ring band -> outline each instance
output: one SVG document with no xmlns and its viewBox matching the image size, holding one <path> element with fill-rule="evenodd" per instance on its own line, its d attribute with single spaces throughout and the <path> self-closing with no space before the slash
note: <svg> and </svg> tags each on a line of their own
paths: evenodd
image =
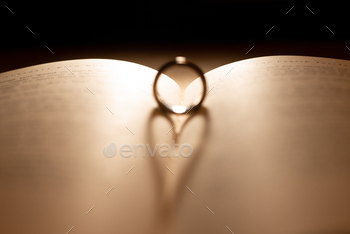
<svg viewBox="0 0 350 234">
<path fill-rule="evenodd" d="M 167 111 L 176 114 L 182 114 L 186 113 L 187 114 L 190 110 L 194 109 L 195 111 L 200 106 L 203 101 L 205 97 L 206 91 L 206 80 L 203 73 L 199 67 L 198 67 L 194 64 L 190 62 L 184 57 L 180 56 L 176 57 L 174 61 L 171 61 L 162 66 L 159 70 L 155 78 L 155 80 L 153 86 L 153 92 L 156 100 L 158 104 L 163 111 Z M 202 96 L 200 100 L 197 104 L 192 104 L 188 106 L 176 105 L 169 105 L 164 102 L 160 100 L 158 91 L 157 90 L 157 83 L 159 79 L 159 78 L 163 71 L 173 65 L 181 65 L 190 67 L 198 73 L 202 82 L 203 91 Z"/>
</svg>

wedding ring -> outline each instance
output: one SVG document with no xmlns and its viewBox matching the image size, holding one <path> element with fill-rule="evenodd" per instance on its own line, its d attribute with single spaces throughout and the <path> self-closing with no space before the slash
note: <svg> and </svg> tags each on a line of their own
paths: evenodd
<svg viewBox="0 0 350 234">
<path fill-rule="evenodd" d="M 199 67 L 198 67 L 194 64 L 188 61 L 185 57 L 179 56 L 177 57 L 176 57 L 174 61 L 171 61 L 162 66 L 159 70 L 155 78 L 155 80 L 153 86 L 153 92 L 156 100 L 161 109 L 161 110 L 176 114 L 186 114 L 191 110 L 195 111 L 195 110 L 199 108 L 203 101 L 205 97 L 206 93 L 206 80 L 203 73 Z M 178 65 L 187 66 L 191 68 L 197 72 L 195 73 L 198 73 L 200 78 L 202 82 L 203 92 L 201 98 L 198 103 L 194 103 L 188 106 L 178 105 L 170 105 L 164 102 L 159 96 L 159 94 L 157 90 L 157 83 L 161 74 L 163 73 L 163 71 L 174 65 Z"/>
</svg>

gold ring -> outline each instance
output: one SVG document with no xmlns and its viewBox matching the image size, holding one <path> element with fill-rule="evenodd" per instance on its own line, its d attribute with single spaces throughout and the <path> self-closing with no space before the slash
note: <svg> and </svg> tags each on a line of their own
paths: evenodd
<svg viewBox="0 0 350 234">
<path fill-rule="evenodd" d="M 202 103 L 205 97 L 207 87 L 206 86 L 206 80 L 203 73 L 199 67 L 198 67 L 194 64 L 188 61 L 185 57 L 179 57 L 176 57 L 174 61 L 171 61 L 163 65 L 159 70 L 155 78 L 155 80 L 153 86 L 153 92 L 156 100 L 161 109 L 161 110 L 166 111 L 177 114 L 186 114 L 191 110 L 196 110 Z M 164 102 L 159 96 L 159 94 L 157 90 L 157 83 L 160 76 L 163 72 L 166 69 L 174 65 L 181 65 L 190 67 L 198 73 L 200 78 L 202 82 L 203 91 L 202 96 L 198 103 L 194 103 L 188 106 L 178 105 L 170 105 Z"/>
</svg>

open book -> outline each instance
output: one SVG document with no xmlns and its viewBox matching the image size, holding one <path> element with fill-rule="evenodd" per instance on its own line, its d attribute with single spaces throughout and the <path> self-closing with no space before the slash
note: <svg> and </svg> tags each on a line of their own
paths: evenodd
<svg viewBox="0 0 350 234">
<path fill-rule="evenodd" d="M 152 86 L 157 71 L 148 67 L 125 61 L 98 59 L 69 60 L 28 67 L 0 74 L 0 233 L 172 233 L 194 233 L 279 234 L 284 233 L 303 234 L 350 233 L 350 62 L 344 60 L 299 56 L 270 56 L 239 61 L 219 67 L 205 74 L 208 92 L 202 106 L 197 112 L 177 117 L 166 115 L 160 112 L 153 95 Z M 189 84 L 182 99 L 180 87 L 169 77 L 163 74 L 158 88 L 165 100 L 176 103 L 191 102 L 201 91 L 201 84 L 198 79 Z"/>
</svg>

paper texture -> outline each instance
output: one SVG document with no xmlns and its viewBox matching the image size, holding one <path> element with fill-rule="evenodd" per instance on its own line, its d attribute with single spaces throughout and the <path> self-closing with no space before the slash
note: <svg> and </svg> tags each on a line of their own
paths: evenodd
<svg viewBox="0 0 350 234">
<path fill-rule="evenodd" d="M 74 60 L 36 66 L 0 74 L 0 189 L 0 229 L 5 233 L 220 233 L 316 233 L 346 233 L 350 231 L 350 203 L 348 198 L 350 175 L 350 112 L 350 63 L 342 60 L 295 56 L 273 56 L 246 60 L 225 65 L 206 73 L 208 93 L 201 109 L 196 114 L 190 113 L 183 117 L 167 117 L 158 111 L 152 92 L 152 83 L 157 71 L 147 67 L 127 62 L 110 60 Z M 158 148 L 153 158 L 148 152 L 142 157 L 142 148 L 133 149 L 130 157 L 121 157 L 121 145 L 149 144 L 152 151 L 157 143 L 172 145 L 173 140 L 179 146 L 186 144 L 193 146 L 193 154 L 188 157 L 160 157 Z M 181 102 L 180 89 L 173 80 L 165 77 L 158 87 L 168 101 Z M 197 79 L 185 91 L 184 102 L 193 99 L 202 89 Z M 111 143 L 116 143 L 116 156 L 106 157 L 104 153 Z M 175 131 L 175 125 L 185 120 L 180 132 Z"/>
</svg>

